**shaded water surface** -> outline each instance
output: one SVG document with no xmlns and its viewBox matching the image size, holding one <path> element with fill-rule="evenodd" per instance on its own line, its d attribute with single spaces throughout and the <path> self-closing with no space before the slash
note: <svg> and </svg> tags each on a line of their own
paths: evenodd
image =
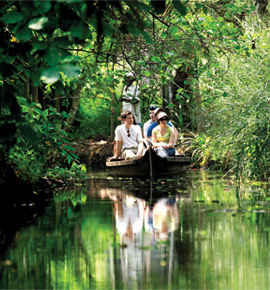
<svg viewBox="0 0 270 290">
<path fill-rule="evenodd" d="M 203 172 L 191 172 L 185 177 L 170 179 L 160 179 L 154 182 L 130 179 L 112 179 L 103 174 L 90 175 L 88 185 L 63 192 L 59 192 L 46 210 L 44 215 L 36 219 L 35 223 L 18 231 L 8 250 L 1 255 L 0 274 L 0 289 L 270 289 L 270 268 L 269 233 L 270 229 L 268 184 L 250 184 L 237 188 L 233 181 L 221 179 L 218 174 Z"/>
</svg>

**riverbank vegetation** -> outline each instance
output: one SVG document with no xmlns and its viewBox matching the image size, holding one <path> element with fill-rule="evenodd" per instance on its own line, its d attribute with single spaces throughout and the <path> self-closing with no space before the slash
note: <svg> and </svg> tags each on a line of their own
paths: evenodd
<svg viewBox="0 0 270 290">
<path fill-rule="evenodd" d="M 248 1 L 177 1 L 82 1 L 63 1 L 2 1 L 0 5 L 1 66 L 0 95 L 0 186 L 12 184 L 15 176 L 19 180 L 28 184 L 37 184 L 41 180 L 53 181 L 60 178 L 68 180 L 87 170 L 74 148 L 77 141 L 88 140 L 112 140 L 121 108 L 124 74 L 129 71 L 136 72 L 141 90 L 141 108 L 144 122 L 149 119 L 148 110 L 150 103 L 166 108 L 174 124 L 181 132 L 179 150 L 192 157 L 193 166 L 206 169 L 217 169 L 236 174 L 236 178 L 247 178 L 267 181 L 270 177 L 269 128 L 269 39 L 270 31 L 268 26 L 269 14 L 266 0 L 258 2 Z M 89 155 L 96 153 L 95 149 Z"/>
</svg>

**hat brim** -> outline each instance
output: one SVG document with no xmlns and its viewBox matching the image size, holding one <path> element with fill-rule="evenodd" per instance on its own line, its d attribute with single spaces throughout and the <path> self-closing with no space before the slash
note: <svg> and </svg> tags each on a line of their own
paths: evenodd
<svg viewBox="0 0 270 290">
<path fill-rule="evenodd" d="M 157 116 L 158 120 L 159 120 L 164 117 L 167 117 L 165 118 L 169 119 L 166 113 L 165 112 L 161 112 L 157 114 Z"/>
</svg>

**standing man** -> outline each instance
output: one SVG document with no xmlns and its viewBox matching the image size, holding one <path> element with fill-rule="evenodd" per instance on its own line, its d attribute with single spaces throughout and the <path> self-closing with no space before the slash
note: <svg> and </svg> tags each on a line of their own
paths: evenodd
<svg viewBox="0 0 270 290">
<path fill-rule="evenodd" d="M 154 111 L 157 107 L 153 105 L 150 105 L 149 112 L 150 120 L 149 120 L 144 124 L 143 129 L 143 135 L 144 139 L 147 139 L 147 133 L 149 126 L 155 122 L 156 120 L 154 113 Z"/>
<path fill-rule="evenodd" d="M 140 97 L 139 99 L 140 92 L 138 83 L 136 82 L 136 78 L 134 74 L 131 72 L 125 74 L 126 84 L 124 88 L 122 102 L 122 111 L 131 111 L 134 115 L 136 121 L 138 125 L 142 127 L 141 120 Z"/>
<path fill-rule="evenodd" d="M 116 151 L 111 159 L 117 159 L 121 155 L 125 159 L 130 159 L 143 156 L 144 147 L 143 140 L 140 127 L 133 124 L 134 119 L 131 111 L 126 111 L 121 113 L 123 124 L 118 126 L 115 131 Z"/>
</svg>

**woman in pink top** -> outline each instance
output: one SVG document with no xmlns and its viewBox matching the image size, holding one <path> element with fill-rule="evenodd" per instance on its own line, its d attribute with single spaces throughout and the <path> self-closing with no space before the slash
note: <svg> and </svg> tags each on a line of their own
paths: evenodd
<svg viewBox="0 0 270 290">
<path fill-rule="evenodd" d="M 159 156 L 164 157 L 173 156 L 175 155 L 174 140 L 174 131 L 168 124 L 169 119 L 166 113 L 165 112 L 161 112 L 158 114 L 158 118 L 157 122 L 159 125 L 153 129 L 152 134 L 152 141 L 154 149 L 157 153 Z"/>
</svg>

